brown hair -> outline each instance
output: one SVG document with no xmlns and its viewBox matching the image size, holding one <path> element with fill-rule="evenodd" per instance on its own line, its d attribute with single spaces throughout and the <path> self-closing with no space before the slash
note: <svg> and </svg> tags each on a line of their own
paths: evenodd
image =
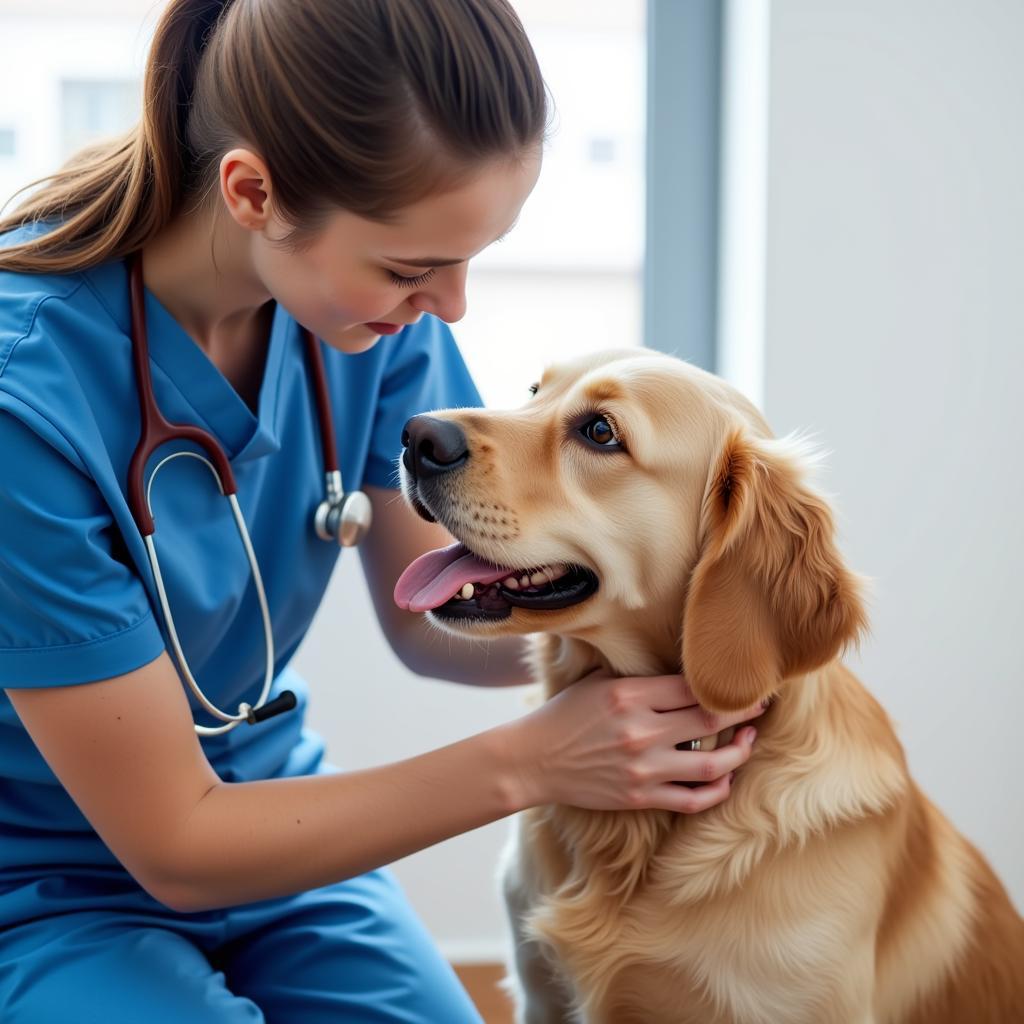
<svg viewBox="0 0 1024 1024">
<path fill-rule="evenodd" d="M 0 251 L 0 269 L 31 272 L 71 272 L 116 259 L 140 248 L 188 203 L 205 201 L 217 186 L 220 155 L 236 144 L 256 149 L 268 165 L 278 212 L 296 228 L 282 242 L 298 246 L 334 207 L 383 222 L 409 203 L 458 183 L 485 159 L 515 158 L 544 140 L 548 105 L 539 67 L 519 20 L 507 0 L 170 0 L 157 26 L 145 71 L 142 121 L 121 138 L 82 150 L 11 214 L 0 219 L 0 233 L 36 221 L 57 221 L 52 231 Z"/>
</svg>

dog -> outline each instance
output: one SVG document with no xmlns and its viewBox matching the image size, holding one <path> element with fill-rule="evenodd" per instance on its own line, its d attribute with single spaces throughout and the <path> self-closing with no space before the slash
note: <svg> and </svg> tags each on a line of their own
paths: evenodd
<svg viewBox="0 0 1024 1024">
<path fill-rule="evenodd" d="M 678 359 L 640 348 L 603 352 L 548 368 L 521 410 L 447 410 L 413 418 L 406 428 L 401 470 L 403 496 L 421 516 L 444 525 L 459 543 L 416 560 L 396 587 L 396 600 L 453 633 L 475 637 L 533 633 L 532 670 L 548 699 L 599 667 L 616 676 L 683 672 L 700 705 L 710 712 L 736 712 L 771 697 L 752 757 L 738 770 L 729 799 L 694 816 L 655 810 L 600 812 L 565 806 L 539 806 L 520 814 L 502 871 L 516 948 L 510 983 L 524 1024 L 1007 1024 L 1024 1021 L 1024 924 L 984 857 L 957 831 L 911 780 L 902 748 L 884 710 L 838 658 L 867 628 L 862 580 L 847 568 L 836 546 L 831 507 L 807 480 L 814 452 L 800 439 L 775 439 L 758 410 L 726 382 Z M 704 738 L 702 750 L 729 741 L 729 732 Z"/>
</svg>

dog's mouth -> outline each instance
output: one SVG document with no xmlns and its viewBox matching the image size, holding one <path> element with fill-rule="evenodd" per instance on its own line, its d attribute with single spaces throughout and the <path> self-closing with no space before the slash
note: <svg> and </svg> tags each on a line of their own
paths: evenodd
<svg viewBox="0 0 1024 1024">
<path fill-rule="evenodd" d="M 562 609 L 580 603 L 593 595 L 598 590 L 598 579 L 592 571 L 582 566 L 560 563 L 527 568 L 514 568 L 496 565 L 476 555 L 464 543 L 458 542 L 451 546 L 426 553 L 414 561 L 402 574 L 395 587 L 394 598 L 399 607 L 412 612 L 431 612 L 436 616 L 449 619 L 470 618 L 501 619 L 509 616 L 513 607 L 542 611 Z"/>
</svg>

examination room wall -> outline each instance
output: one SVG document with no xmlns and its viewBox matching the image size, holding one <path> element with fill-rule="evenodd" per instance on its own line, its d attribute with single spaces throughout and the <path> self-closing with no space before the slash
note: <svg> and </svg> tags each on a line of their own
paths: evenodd
<svg viewBox="0 0 1024 1024">
<path fill-rule="evenodd" d="M 851 663 L 894 718 L 915 776 L 925 791 L 988 856 L 1020 909 L 1024 911 L 1024 808 L 1020 740 L 1024 709 L 1024 649 L 1021 644 L 1024 519 L 1024 305 L 1021 301 L 1024 237 L 1024 141 L 1020 113 L 1024 103 L 1024 4 L 1013 0 L 777 0 L 771 6 L 765 334 L 765 410 L 776 431 L 811 429 L 831 452 L 823 482 L 838 503 L 845 550 L 854 567 L 873 578 L 872 631 Z"/>
</svg>

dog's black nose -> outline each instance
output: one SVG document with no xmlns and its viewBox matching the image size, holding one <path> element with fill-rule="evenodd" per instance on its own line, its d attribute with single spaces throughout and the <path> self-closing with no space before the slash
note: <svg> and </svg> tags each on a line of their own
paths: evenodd
<svg viewBox="0 0 1024 1024">
<path fill-rule="evenodd" d="M 461 428 L 456 423 L 424 415 L 417 415 L 407 422 L 402 434 L 402 443 L 404 447 L 403 461 L 406 468 L 417 480 L 425 480 L 459 468 L 468 460 L 469 454 L 466 438 Z"/>
</svg>

